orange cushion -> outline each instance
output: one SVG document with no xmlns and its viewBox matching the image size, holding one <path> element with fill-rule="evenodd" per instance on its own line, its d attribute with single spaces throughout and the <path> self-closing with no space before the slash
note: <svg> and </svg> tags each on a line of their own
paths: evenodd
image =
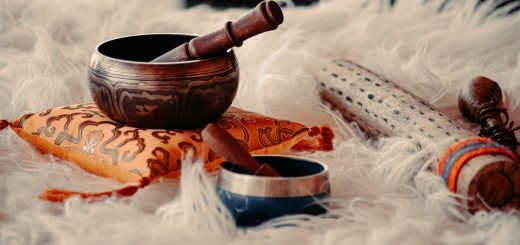
<svg viewBox="0 0 520 245">
<path fill-rule="evenodd" d="M 114 122 L 102 114 L 94 103 L 88 103 L 55 108 L 39 113 L 25 115 L 11 122 L 11 128 L 21 137 L 43 151 L 51 153 L 61 158 L 74 162 L 86 170 L 97 175 L 115 179 L 124 183 L 148 183 L 160 176 L 175 177 L 179 175 L 181 166 L 181 159 L 188 151 L 192 151 L 195 156 L 204 160 L 206 170 L 211 171 L 217 169 L 222 160 L 211 151 L 202 140 L 200 133 L 201 129 L 180 130 L 148 129 L 130 127 Z M 216 123 L 227 131 L 237 139 L 253 154 L 270 154 L 283 153 L 292 148 L 299 150 L 330 150 L 332 146 L 332 133 L 328 127 L 317 127 L 309 128 L 299 123 L 267 117 L 259 114 L 231 107 Z M 329 132 L 322 135 L 322 131 Z"/>
</svg>

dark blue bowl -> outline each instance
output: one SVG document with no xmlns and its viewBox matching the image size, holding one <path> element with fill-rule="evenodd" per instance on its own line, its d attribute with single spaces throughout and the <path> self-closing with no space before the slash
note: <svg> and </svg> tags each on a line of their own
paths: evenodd
<svg viewBox="0 0 520 245">
<path fill-rule="evenodd" d="M 217 185 L 217 191 L 220 199 L 233 215 L 238 226 L 254 226 L 273 218 L 293 214 L 307 214 L 316 215 L 325 213 L 326 209 L 324 201 L 330 194 L 330 187 L 328 175 L 328 168 L 325 164 L 315 161 L 292 156 L 272 155 L 259 155 L 254 157 L 261 163 L 268 163 L 282 176 L 276 177 L 257 176 L 246 174 L 240 169 L 226 162 L 222 164 Z"/>
</svg>

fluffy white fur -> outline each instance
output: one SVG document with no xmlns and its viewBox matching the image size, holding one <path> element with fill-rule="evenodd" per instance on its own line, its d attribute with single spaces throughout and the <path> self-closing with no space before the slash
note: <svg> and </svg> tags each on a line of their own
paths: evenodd
<svg viewBox="0 0 520 245">
<path fill-rule="evenodd" d="M 429 101 L 449 115 L 463 121 L 456 108 L 456 99 L 460 86 L 471 77 L 485 75 L 499 82 L 506 94 L 511 118 L 519 121 L 520 67 L 518 62 L 520 51 L 519 33 L 520 15 L 497 19 L 498 12 L 486 18 L 490 4 L 474 11 L 474 1 L 453 0 L 441 14 L 436 11 L 441 1 L 400 0 L 392 10 L 386 0 L 361 1 L 329 0 L 308 8 L 290 7 L 284 10 L 286 21 L 278 30 L 248 40 L 243 47 L 236 49 L 241 69 L 241 82 L 235 105 L 254 111 L 309 124 L 330 124 L 336 132 L 335 151 L 304 155 L 330 164 L 333 193 L 330 213 L 322 217 L 295 216 L 282 218 L 252 229 L 238 230 L 229 219 L 229 214 L 216 208 L 221 206 L 213 190 L 215 178 L 204 173 L 199 162 L 184 161 L 185 170 L 180 181 L 166 180 L 139 191 L 134 197 L 89 203 L 74 198 L 61 205 L 44 202 L 37 197 L 47 186 L 86 191 L 106 190 L 122 186 L 115 182 L 88 174 L 72 164 L 40 153 L 9 130 L 0 131 L 0 244 L 341 244 L 517 244 L 520 240 L 520 221 L 514 213 L 482 212 L 472 215 L 460 208 L 439 177 L 425 170 L 428 161 L 423 152 L 412 154 L 405 150 L 411 143 L 400 137 L 367 140 L 355 125 L 345 123 L 319 102 L 314 76 L 321 63 L 330 59 L 345 57 L 361 63 Z M 86 70 L 90 55 L 96 44 L 106 39 L 129 34 L 160 32 L 205 33 L 221 27 L 226 20 L 239 18 L 246 10 L 216 11 L 204 6 L 183 10 L 177 1 L 116 1 L 0 0 L 0 117 L 11 120 L 20 115 L 56 106 L 92 101 L 87 89 Z"/>
</svg>

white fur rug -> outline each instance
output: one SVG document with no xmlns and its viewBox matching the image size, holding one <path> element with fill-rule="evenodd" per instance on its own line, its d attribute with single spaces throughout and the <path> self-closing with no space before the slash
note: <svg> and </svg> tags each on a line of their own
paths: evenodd
<svg viewBox="0 0 520 245">
<path fill-rule="evenodd" d="M 508 108 L 513 120 L 520 121 L 520 15 L 497 18 L 498 12 L 484 19 L 491 6 L 485 5 L 474 11 L 475 1 L 452 0 L 440 14 L 436 10 L 443 1 L 400 0 L 392 10 L 385 1 L 329 0 L 308 8 L 290 7 L 284 10 L 286 21 L 278 30 L 248 40 L 243 47 L 236 49 L 241 69 L 241 82 L 235 105 L 269 115 L 299 121 L 309 125 L 328 123 L 337 132 L 333 152 L 306 154 L 330 164 L 334 204 L 330 214 L 323 217 L 288 217 L 247 230 L 238 229 L 224 219 L 227 214 L 217 212 L 218 201 L 213 191 L 215 178 L 202 173 L 200 165 L 186 163 L 182 179 L 151 185 L 130 198 L 87 203 L 75 198 L 59 205 L 42 201 L 37 197 L 47 186 L 87 191 L 112 189 L 121 185 L 89 174 L 73 165 L 37 151 L 9 130 L 0 131 L 0 244 L 328 244 L 520 244 L 520 221 L 514 213 L 482 212 L 472 215 L 461 209 L 439 177 L 422 169 L 428 163 L 404 150 L 410 142 L 398 137 L 369 141 L 353 125 L 344 123 L 319 102 L 313 74 L 325 60 L 342 57 L 354 60 L 398 83 L 462 122 L 455 103 L 462 83 L 477 75 L 489 76 L 499 82 L 508 98 Z M 86 82 L 86 69 L 91 52 L 99 41 L 123 35 L 156 32 L 206 33 L 222 26 L 227 20 L 239 18 L 246 10 L 216 11 L 204 6 L 183 10 L 179 2 L 163 0 L 150 1 L 94 0 L 90 1 L 26 0 L 0 0 L 0 117 L 11 120 L 20 115 L 62 105 L 91 101 Z M 193 211 L 193 205 L 199 206 L 200 213 Z"/>
</svg>

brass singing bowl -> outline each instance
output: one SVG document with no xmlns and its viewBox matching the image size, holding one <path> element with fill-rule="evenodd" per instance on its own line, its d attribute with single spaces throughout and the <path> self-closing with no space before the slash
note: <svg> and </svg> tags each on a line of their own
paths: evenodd
<svg viewBox="0 0 520 245">
<path fill-rule="evenodd" d="M 88 71 L 89 90 L 94 101 L 102 112 L 111 119 L 124 125 L 147 128 L 196 128 L 216 119 L 229 108 L 237 92 L 239 77 L 238 62 L 232 49 L 221 55 L 207 59 L 178 62 L 148 62 L 197 36 L 185 34 L 144 34 L 122 37 L 105 41 L 98 45 L 92 55 Z"/>
</svg>

